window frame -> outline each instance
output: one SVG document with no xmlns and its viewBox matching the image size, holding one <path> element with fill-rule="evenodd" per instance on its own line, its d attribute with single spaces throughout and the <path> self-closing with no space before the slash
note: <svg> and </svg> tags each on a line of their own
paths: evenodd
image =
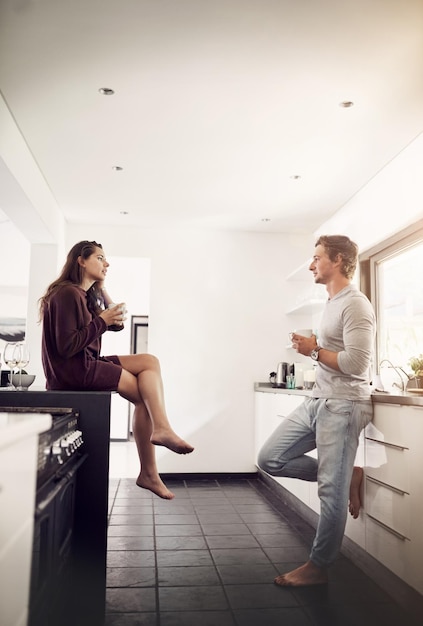
<svg viewBox="0 0 423 626">
<path fill-rule="evenodd" d="M 423 218 L 417 222 L 409 226 L 398 233 L 381 242 L 377 245 L 359 255 L 360 288 L 370 300 L 373 306 L 376 316 L 377 330 L 375 350 L 375 365 L 380 364 L 379 330 L 380 308 L 379 287 L 377 277 L 377 265 L 405 251 L 409 248 L 419 243 L 423 243 Z"/>
</svg>

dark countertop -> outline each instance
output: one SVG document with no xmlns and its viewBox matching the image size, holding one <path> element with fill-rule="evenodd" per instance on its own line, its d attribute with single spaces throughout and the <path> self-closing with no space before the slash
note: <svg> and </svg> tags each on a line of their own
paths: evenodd
<svg viewBox="0 0 423 626">
<path fill-rule="evenodd" d="M 418 393 L 410 391 L 402 392 L 398 390 L 394 392 L 373 392 L 372 397 L 372 401 L 375 403 L 384 403 L 415 406 L 423 406 L 423 393 Z M 272 393 L 278 393 L 288 395 L 299 395 L 311 397 L 311 391 L 296 389 L 294 390 L 274 387 L 270 382 L 256 382 L 254 385 L 254 391 Z"/>
</svg>

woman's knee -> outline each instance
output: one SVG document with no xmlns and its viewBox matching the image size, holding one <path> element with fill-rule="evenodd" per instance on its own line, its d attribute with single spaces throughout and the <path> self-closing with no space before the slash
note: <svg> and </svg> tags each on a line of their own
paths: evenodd
<svg viewBox="0 0 423 626">
<path fill-rule="evenodd" d="M 142 370 L 140 371 L 147 370 L 154 370 L 160 372 L 160 364 L 159 359 L 155 356 L 151 354 L 144 354 L 138 356 L 142 357 Z"/>
</svg>

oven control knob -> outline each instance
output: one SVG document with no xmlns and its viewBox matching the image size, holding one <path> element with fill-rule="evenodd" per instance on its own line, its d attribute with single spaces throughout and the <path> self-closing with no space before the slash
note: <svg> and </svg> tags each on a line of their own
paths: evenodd
<svg viewBox="0 0 423 626">
<path fill-rule="evenodd" d="M 70 441 L 70 443 L 72 451 L 74 451 L 81 445 L 80 438 L 80 431 L 75 431 L 68 436 L 68 438 Z"/>
<path fill-rule="evenodd" d="M 76 443 L 77 447 L 80 447 L 83 443 L 82 435 L 82 431 L 78 430 L 75 431 L 76 439 Z"/>
<path fill-rule="evenodd" d="M 62 450 L 60 445 L 56 442 L 55 442 L 52 447 L 52 454 L 55 459 L 56 457 L 56 460 L 59 465 L 63 464 L 63 460 L 61 457 Z"/>
<path fill-rule="evenodd" d="M 72 452 L 71 448 L 71 444 L 68 438 L 65 437 L 61 440 L 60 445 L 62 450 L 67 456 L 71 456 Z"/>
</svg>

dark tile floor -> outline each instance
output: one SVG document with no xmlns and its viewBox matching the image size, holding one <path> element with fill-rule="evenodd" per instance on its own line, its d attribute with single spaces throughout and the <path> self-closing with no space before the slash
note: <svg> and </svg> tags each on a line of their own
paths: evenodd
<svg viewBox="0 0 423 626">
<path fill-rule="evenodd" d="M 275 575 L 302 564 L 307 559 L 314 531 L 272 494 L 259 478 L 210 478 L 166 481 L 177 497 L 171 501 L 164 501 L 137 487 L 132 479 L 111 480 L 110 489 L 106 607 L 106 626 L 325 626 L 410 625 L 414 622 L 389 596 L 347 559 L 341 556 L 330 570 L 330 581 L 328 585 L 298 589 L 277 587 L 273 582 Z"/>
</svg>

